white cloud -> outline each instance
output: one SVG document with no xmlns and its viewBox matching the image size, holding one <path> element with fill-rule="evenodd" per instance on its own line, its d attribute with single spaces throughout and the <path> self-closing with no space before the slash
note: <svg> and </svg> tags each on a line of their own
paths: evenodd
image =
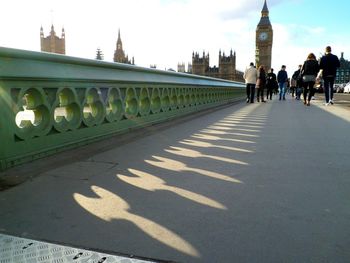
<svg viewBox="0 0 350 263">
<path fill-rule="evenodd" d="M 313 28 L 306 25 L 298 24 L 290 24 L 285 25 L 273 23 L 274 34 L 273 55 L 273 66 L 277 71 L 283 64 L 287 66 L 287 70 L 289 74 L 292 74 L 297 68 L 300 63 L 302 65 L 309 53 L 314 53 L 318 57 L 323 55 L 325 47 L 328 45 L 325 37 L 326 33 L 326 29 L 321 27 L 315 27 Z M 339 49 L 333 49 L 338 51 L 340 53 Z"/>
</svg>

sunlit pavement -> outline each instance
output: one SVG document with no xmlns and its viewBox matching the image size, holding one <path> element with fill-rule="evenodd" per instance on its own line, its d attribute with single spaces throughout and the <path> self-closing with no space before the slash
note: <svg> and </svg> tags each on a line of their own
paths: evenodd
<svg viewBox="0 0 350 263">
<path fill-rule="evenodd" d="M 239 103 L 175 125 L 166 129 L 154 130 L 145 136 L 139 137 L 108 150 L 86 156 L 87 146 L 82 159 L 72 155 L 64 165 L 60 163 L 51 169 L 18 186 L 0 192 L 0 232 L 33 240 L 44 240 L 54 243 L 100 251 L 107 251 L 146 258 L 182 262 L 349 262 L 350 258 L 350 175 L 350 141 L 348 137 L 350 126 L 350 115 L 347 108 L 335 105 L 326 107 L 321 100 L 312 101 L 310 108 L 288 96 L 286 101 L 271 100 L 266 103 Z"/>
</svg>

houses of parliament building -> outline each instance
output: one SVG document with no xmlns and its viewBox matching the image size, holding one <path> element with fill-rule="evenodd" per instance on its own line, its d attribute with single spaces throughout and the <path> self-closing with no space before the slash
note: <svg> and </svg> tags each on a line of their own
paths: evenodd
<svg viewBox="0 0 350 263">
<path fill-rule="evenodd" d="M 132 57 L 132 61 L 131 59 L 130 61 L 127 55 L 125 55 L 124 49 L 123 51 L 123 46 L 122 41 L 120 35 L 120 30 L 118 30 L 118 37 L 116 47 L 116 49 L 114 53 L 114 57 L 113 61 L 116 62 L 121 63 L 130 64 L 134 65 L 134 57 Z"/>
<path fill-rule="evenodd" d="M 51 27 L 50 35 L 46 37 L 44 35 L 43 27 L 40 28 L 40 35 L 41 51 L 60 54 L 65 54 L 65 32 L 63 27 L 62 30 L 61 38 L 57 37 L 53 25 Z"/>
<path fill-rule="evenodd" d="M 61 37 L 57 36 L 53 26 L 52 24 L 50 33 L 46 38 L 44 35 L 44 31 L 42 26 L 40 29 L 40 35 L 41 51 L 46 52 L 61 54 L 65 55 L 66 54 L 65 49 L 65 31 L 63 27 Z M 134 56 L 130 61 L 127 55 L 125 55 L 125 51 L 123 50 L 123 46 L 122 41 L 120 35 L 120 29 L 118 32 L 118 37 L 116 45 L 116 49 L 114 53 L 114 57 L 112 61 L 120 63 L 130 64 L 134 65 Z"/>
<path fill-rule="evenodd" d="M 219 66 L 210 67 L 209 54 L 204 52 L 202 57 L 200 57 L 199 53 L 194 53 L 193 51 L 192 58 L 192 70 L 191 74 L 201 75 L 210 77 L 243 82 L 243 72 L 236 70 L 236 53 L 231 50 L 229 55 L 227 57 L 224 52 L 219 51 Z"/>
</svg>

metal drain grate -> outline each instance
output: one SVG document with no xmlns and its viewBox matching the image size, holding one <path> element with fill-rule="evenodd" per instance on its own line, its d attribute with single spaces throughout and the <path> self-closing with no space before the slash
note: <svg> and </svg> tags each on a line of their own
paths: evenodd
<svg viewBox="0 0 350 263">
<path fill-rule="evenodd" d="M 76 248 L 44 242 L 23 238 L 2 234 L 0 232 L 0 263 L 69 263 L 142 263 L 150 263 L 151 261 L 140 260 L 140 259 L 129 258 L 101 253 L 83 249 Z"/>
</svg>

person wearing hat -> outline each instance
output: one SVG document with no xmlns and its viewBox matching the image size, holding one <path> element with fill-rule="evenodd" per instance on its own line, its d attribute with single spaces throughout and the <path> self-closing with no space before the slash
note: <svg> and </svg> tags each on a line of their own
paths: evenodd
<svg viewBox="0 0 350 263">
<path fill-rule="evenodd" d="M 330 46 L 327 46 L 325 52 L 326 50 L 325 55 L 321 57 L 320 64 L 320 70 L 322 71 L 322 75 L 324 80 L 324 86 L 325 98 L 326 102 L 325 105 L 328 106 L 329 104 L 333 104 L 333 90 L 334 82 L 336 75 L 337 68 L 341 67 L 340 66 L 340 62 L 337 56 L 332 54 L 331 51 L 332 51 Z"/>
</svg>

